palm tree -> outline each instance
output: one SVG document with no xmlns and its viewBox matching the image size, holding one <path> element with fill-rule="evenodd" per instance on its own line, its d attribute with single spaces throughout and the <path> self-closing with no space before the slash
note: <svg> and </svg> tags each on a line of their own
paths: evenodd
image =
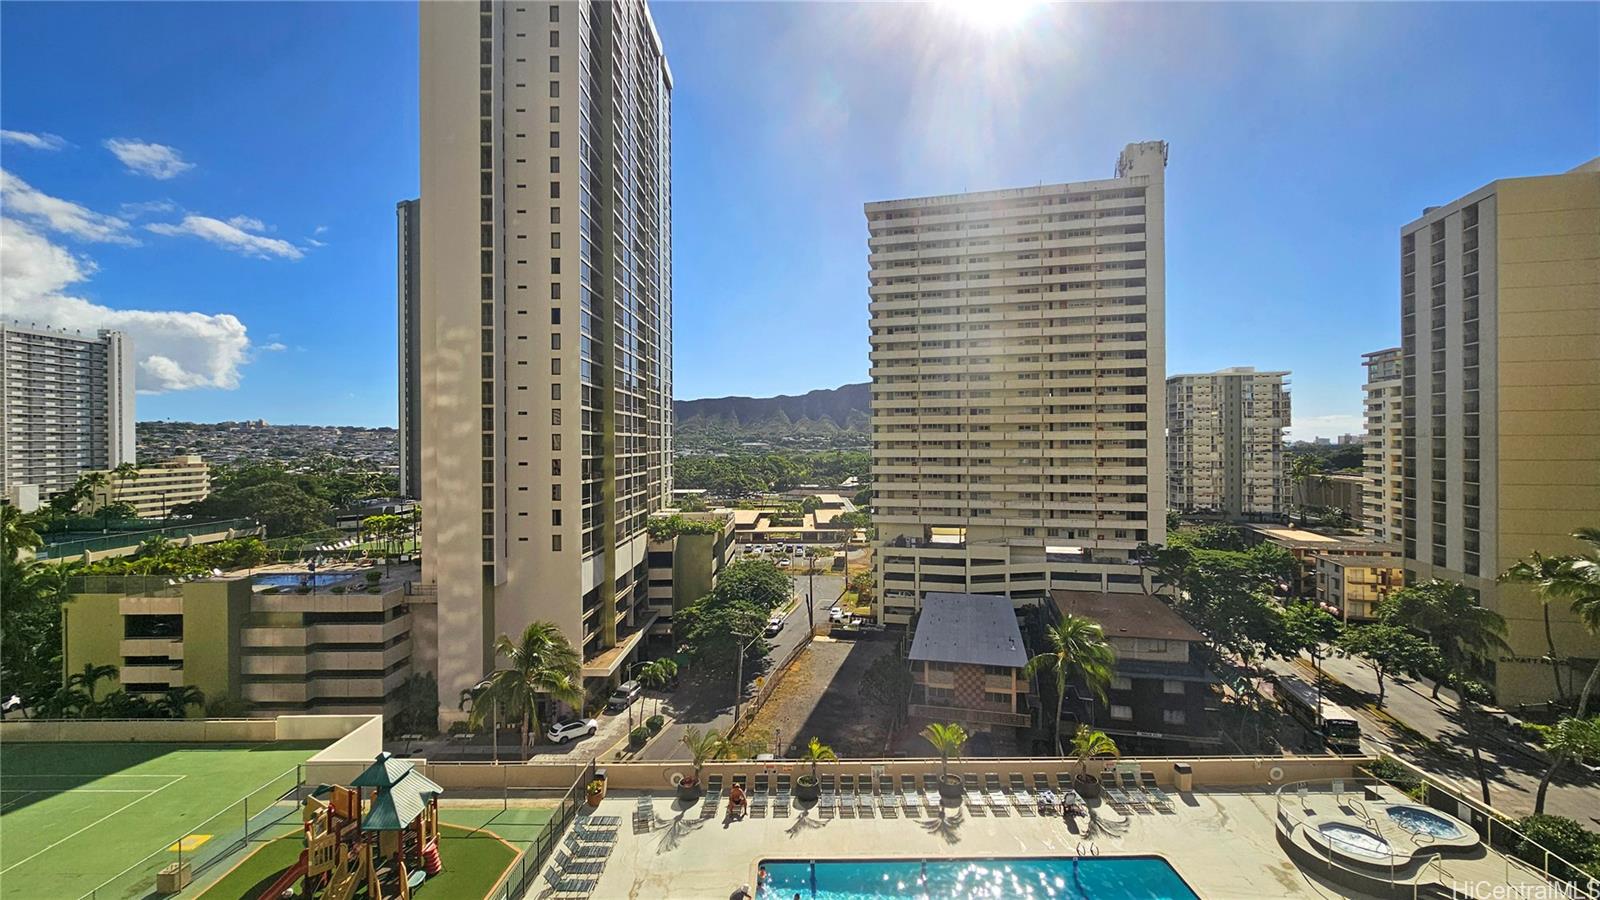
<svg viewBox="0 0 1600 900">
<path fill-rule="evenodd" d="M 1542 604 L 1543 622 L 1548 651 L 1546 659 L 1551 667 L 1557 700 L 1564 703 L 1565 697 L 1561 679 L 1561 661 L 1554 642 L 1550 614 L 1550 603 L 1556 598 L 1552 593 L 1552 587 L 1560 576 L 1567 557 L 1547 557 L 1535 549 L 1525 559 L 1520 560 L 1497 578 L 1501 582 L 1519 583 L 1530 585 Z"/>
<path fill-rule="evenodd" d="M 1307 518 L 1306 513 L 1308 502 L 1307 482 L 1313 480 L 1326 481 L 1323 463 L 1320 459 L 1308 453 L 1302 453 L 1293 457 L 1289 465 L 1288 475 L 1297 492 L 1298 502 L 1294 504 L 1299 509 L 1302 526 L 1306 524 Z"/>
<path fill-rule="evenodd" d="M 684 786 L 691 791 L 698 786 L 702 769 L 707 762 L 712 760 L 735 759 L 739 758 L 739 746 L 730 740 L 726 734 L 712 729 L 701 729 L 690 726 L 680 740 L 691 753 L 693 772 L 691 780 Z"/>
<path fill-rule="evenodd" d="M 1471 743 L 1475 768 L 1479 779 L 1484 803 L 1491 803 L 1488 780 L 1482 763 L 1481 746 L 1475 721 L 1476 707 L 1466 688 L 1468 666 L 1471 661 L 1508 648 L 1505 638 L 1506 624 L 1504 618 L 1495 612 L 1479 605 L 1471 592 L 1461 584 L 1434 579 L 1421 585 L 1402 589 L 1391 596 L 1386 614 L 1392 620 L 1427 632 L 1440 648 L 1457 694 Z"/>
<path fill-rule="evenodd" d="M 1089 760 L 1098 757 L 1120 757 L 1120 751 L 1113 739 L 1101 731 L 1081 724 L 1072 737 L 1073 756 L 1078 760 L 1080 776 L 1086 778 Z"/>
<path fill-rule="evenodd" d="M 920 734 L 931 745 L 941 758 L 941 782 L 949 778 L 948 763 L 951 757 L 959 758 L 963 746 L 967 741 L 969 736 L 958 723 L 930 723 Z"/>
<path fill-rule="evenodd" d="M 469 724 L 475 728 L 481 725 L 485 712 L 497 706 L 518 716 L 520 723 L 521 744 L 524 756 L 529 748 L 530 732 L 537 733 L 539 726 L 539 704 L 541 695 L 573 706 L 582 702 L 583 696 L 580 678 L 580 658 L 563 633 L 553 623 L 537 621 L 527 625 L 517 642 L 502 633 L 495 643 L 496 657 L 505 657 L 509 665 L 490 674 L 470 713 Z"/>
<path fill-rule="evenodd" d="M 81 671 L 70 676 L 66 683 L 69 688 L 75 687 L 80 688 L 86 693 L 91 703 L 95 702 L 95 693 L 98 683 L 103 680 L 116 678 L 119 670 L 115 665 L 96 665 L 92 663 L 85 663 Z"/>
<path fill-rule="evenodd" d="M 186 685 L 171 688 L 164 692 L 157 702 L 158 707 L 172 718 L 178 719 L 187 718 L 188 708 L 195 705 L 203 708 L 206 701 L 204 693 L 201 689 L 192 685 Z"/>
<path fill-rule="evenodd" d="M 658 691 L 663 690 L 671 683 L 678 673 L 678 664 L 670 658 L 660 658 L 646 664 L 639 669 L 637 676 L 640 682 L 645 686 Z M 657 714 L 660 713 L 662 698 L 657 697 Z"/>
<path fill-rule="evenodd" d="M 1568 759 L 1581 759 L 1600 755 L 1600 719 L 1563 718 L 1554 726 L 1545 739 L 1545 749 L 1551 757 L 1551 762 L 1541 779 L 1536 795 L 1534 815 L 1543 815 L 1548 787 L 1557 771 Z"/>
<path fill-rule="evenodd" d="M 93 706 L 93 700 L 82 691 L 72 688 L 60 688 L 40 703 L 39 714 L 41 718 L 66 718 L 80 716 Z"/>
<path fill-rule="evenodd" d="M 1068 681 L 1075 677 L 1081 677 L 1090 691 L 1103 701 L 1112 676 L 1111 671 L 1116 656 L 1106 640 L 1101 626 L 1085 618 L 1066 613 L 1057 624 L 1045 628 L 1045 639 L 1049 649 L 1029 660 L 1023 671 L 1031 677 L 1043 672 L 1053 672 L 1057 696 L 1054 736 L 1056 752 L 1061 748 L 1061 720 Z"/>
<path fill-rule="evenodd" d="M 818 778 L 818 765 L 822 762 L 839 760 L 836 754 L 831 747 L 820 742 L 818 738 L 813 736 L 806 746 L 801 757 L 802 761 L 809 762 L 811 769 L 809 776 L 801 776 L 810 779 L 808 786 L 816 786 Z"/>
<path fill-rule="evenodd" d="M 1588 545 L 1588 549 L 1578 554 L 1562 557 L 1563 562 L 1548 590 L 1552 598 L 1569 601 L 1571 610 L 1591 634 L 1600 635 L 1600 527 L 1584 527 L 1574 531 L 1571 537 Z M 1600 662 L 1596 663 L 1580 692 L 1577 713 L 1577 718 L 1584 718 L 1593 692 L 1600 677 Z"/>
<path fill-rule="evenodd" d="M 12 505 L 0 506 L 0 551 L 10 560 L 15 560 L 20 551 L 37 549 L 44 543 L 35 528 L 32 518 Z"/>
</svg>

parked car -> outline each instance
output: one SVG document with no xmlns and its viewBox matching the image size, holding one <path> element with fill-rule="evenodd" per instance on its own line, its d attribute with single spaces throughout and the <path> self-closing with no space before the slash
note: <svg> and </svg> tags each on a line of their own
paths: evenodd
<svg viewBox="0 0 1600 900">
<path fill-rule="evenodd" d="M 785 624 L 786 619 L 784 615 L 780 613 L 775 613 L 770 617 L 765 630 L 765 635 L 771 637 L 780 633 Z"/>
<path fill-rule="evenodd" d="M 592 736 L 597 732 L 598 722 L 594 719 L 578 719 L 574 718 L 559 720 L 552 723 L 546 733 L 546 739 L 558 744 L 564 744 L 574 739 L 579 739 Z"/>
<path fill-rule="evenodd" d="M 606 710 L 614 713 L 623 711 L 642 695 L 642 685 L 637 681 L 627 681 L 620 685 L 607 701 Z"/>
<path fill-rule="evenodd" d="M 843 622 L 845 617 L 842 608 L 838 606 L 833 606 L 828 611 L 829 621 L 833 623 L 839 623 Z"/>
<path fill-rule="evenodd" d="M 791 567 L 791 560 L 785 556 L 778 561 L 778 568 L 787 568 Z"/>
</svg>

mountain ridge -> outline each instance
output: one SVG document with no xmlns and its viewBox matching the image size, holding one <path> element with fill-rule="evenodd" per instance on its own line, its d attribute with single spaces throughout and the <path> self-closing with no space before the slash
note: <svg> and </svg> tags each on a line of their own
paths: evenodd
<svg viewBox="0 0 1600 900">
<path fill-rule="evenodd" d="M 692 422 L 724 423 L 747 427 L 767 423 L 808 421 L 818 423 L 826 419 L 839 429 L 866 431 L 868 423 L 870 404 L 870 382 L 844 384 L 837 388 L 812 390 L 803 394 L 766 397 L 733 396 L 673 401 L 675 421 L 680 424 Z"/>
</svg>

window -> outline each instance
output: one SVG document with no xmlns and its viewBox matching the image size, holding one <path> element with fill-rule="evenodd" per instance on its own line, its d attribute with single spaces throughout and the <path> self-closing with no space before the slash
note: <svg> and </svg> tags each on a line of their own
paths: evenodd
<svg viewBox="0 0 1600 900">
<path fill-rule="evenodd" d="M 557 401 L 561 399 L 560 392 L 560 383 L 551 384 L 551 400 Z"/>
<path fill-rule="evenodd" d="M 549 58 L 549 71 L 552 73 L 556 73 L 560 71 L 559 62 L 560 57 L 557 55 L 551 55 Z"/>
<path fill-rule="evenodd" d="M 1168 642 L 1165 640 L 1141 639 L 1137 643 L 1138 650 L 1142 652 L 1165 653 L 1168 651 Z"/>
<path fill-rule="evenodd" d="M 561 451 L 561 435 L 557 433 L 551 435 L 551 447 L 552 451 Z"/>
<path fill-rule="evenodd" d="M 549 7 L 549 23 L 559 23 L 559 8 L 556 4 Z"/>
<path fill-rule="evenodd" d="M 550 319 L 551 323 L 557 325 L 561 323 L 560 308 L 551 308 L 551 315 Z"/>
<path fill-rule="evenodd" d="M 1167 725 L 1181 726 L 1186 724 L 1186 716 L 1184 710 L 1172 709 L 1163 710 L 1163 723 Z"/>
<path fill-rule="evenodd" d="M 560 181 L 550 181 L 550 199 L 560 199 Z"/>
<path fill-rule="evenodd" d="M 560 131 L 551 131 L 549 134 L 549 147 L 552 149 L 558 149 L 560 146 Z"/>
<path fill-rule="evenodd" d="M 557 301 L 561 299 L 560 282 L 553 282 L 551 285 L 551 295 L 550 299 L 553 301 Z"/>
<path fill-rule="evenodd" d="M 560 213 L 560 207 L 550 207 L 550 224 L 556 225 L 561 224 Z"/>
<path fill-rule="evenodd" d="M 560 375 L 561 373 L 560 358 L 551 358 L 551 375 Z"/>
<path fill-rule="evenodd" d="M 1115 704 L 1111 704 L 1109 710 L 1109 714 L 1112 719 L 1127 721 L 1133 718 L 1132 710 L 1130 706 Z"/>
<path fill-rule="evenodd" d="M 1173 680 L 1163 680 L 1163 693 L 1170 694 L 1181 695 L 1186 693 L 1184 682 Z"/>
<path fill-rule="evenodd" d="M 550 174 L 559 174 L 560 170 L 559 156 L 550 156 Z"/>
<path fill-rule="evenodd" d="M 549 82 L 549 96 L 552 98 L 559 98 L 559 82 L 553 80 Z"/>
<path fill-rule="evenodd" d="M 551 512 L 551 525 L 557 527 L 561 526 L 562 522 L 561 509 L 553 509 Z"/>
<path fill-rule="evenodd" d="M 1130 678 L 1123 676 L 1113 676 L 1110 687 L 1114 690 L 1119 690 L 1124 691 L 1132 689 L 1132 682 Z"/>
<path fill-rule="evenodd" d="M 930 703 L 940 703 L 949 702 L 952 698 L 953 692 L 948 689 L 930 687 L 925 689 L 927 700 Z"/>
<path fill-rule="evenodd" d="M 551 484 L 551 500 L 558 503 L 561 499 L 561 485 L 557 484 Z"/>
<path fill-rule="evenodd" d="M 562 548 L 562 542 L 561 535 L 552 535 L 551 540 L 551 548 L 553 552 L 560 552 Z"/>
<path fill-rule="evenodd" d="M 559 41 L 559 31 L 551 30 L 549 33 L 549 46 L 552 48 L 557 48 L 560 46 Z"/>
</svg>

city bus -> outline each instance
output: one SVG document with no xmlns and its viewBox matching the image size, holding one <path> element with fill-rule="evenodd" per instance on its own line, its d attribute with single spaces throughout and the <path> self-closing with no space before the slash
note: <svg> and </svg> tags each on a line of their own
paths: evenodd
<svg viewBox="0 0 1600 900">
<path fill-rule="evenodd" d="M 1294 675 L 1280 675 L 1275 678 L 1275 696 L 1284 710 L 1308 730 L 1321 737 L 1329 750 L 1342 753 L 1360 753 L 1360 726 L 1353 714 L 1336 704 L 1318 696 L 1317 689 Z"/>
</svg>

